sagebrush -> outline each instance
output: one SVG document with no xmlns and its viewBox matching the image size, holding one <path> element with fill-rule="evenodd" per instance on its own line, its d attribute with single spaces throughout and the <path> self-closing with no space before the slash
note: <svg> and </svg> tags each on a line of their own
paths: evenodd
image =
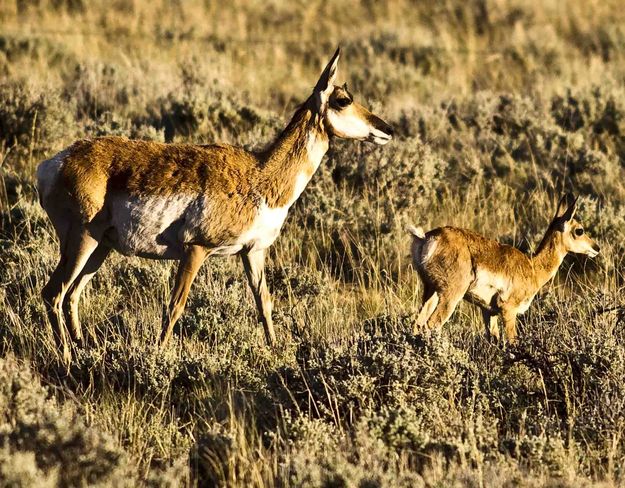
<svg viewBox="0 0 625 488">
<path fill-rule="evenodd" d="M 623 311 L 625 188 L 625 37 L 622 8 L 617 1 L 455 1 L 429 5 L 407 1 L 287 2 L 281 0 L 217 2 L 39 0 L 0 2 L 0 439 L 0 483 L 5 486 L 145 485 L 320 486 L 619 486 L 625 482 L 625 315 Z M 80 351 L 67 372 L 46 323 L 40 292 L 58 256 L 53 230 L 38 202 L 34 184 L 35 164 L 80 137 L 108 134 L 155 140 L 204 143 L 218 140 L 258 149 L 271 140 L 309 93 L 322 65 L 340 42 L 343 52 L 339 75 L 367 105 L 394 125 L 396 138 L 385 148 L 335 141 L 316 175 L 292 211 L 270 255 L 269 281 L 274 297 L 279 347 L 267 349 L 237 261 L 212 259 L 197 278 L 173 345 L 161 354 L 155 349 L 162 311 L 171 283 L 171 264 L 114 255 L 83 294 L 81 323 L 94 331 L 100 344 Z M 572 256 L 520 321 L 519 345 L 505 350 L 484 340 L 479 316 L 465 305 L 439 333 L 414 336 L 412 332 L 422 288 L 410 264 L 406 222 L 429 228 L 445 224 L 466 227 L 529 252 L 536 247 L 560 194 L 567 191 L 580 195 L 579 217 L 603 250 L 597 261 Z"/>
</svg>

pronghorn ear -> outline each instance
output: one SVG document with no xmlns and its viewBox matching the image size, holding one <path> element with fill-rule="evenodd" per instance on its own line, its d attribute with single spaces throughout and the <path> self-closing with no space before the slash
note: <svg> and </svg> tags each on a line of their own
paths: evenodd
<svg viewBox="0 0 625 488">
<path fill-rule="evenodd" d="M 323 111 L 334 88 L 334 82 L 336 77 L 338 61 L 340 56 L 340 46 L 336 51 L 324 70 L 321 75 L 314 89 L 313 93 L 315 97 L 316 107 L 319 112 Z"/>
<path fill-rule="evenodd" d="M 574 197 L 570 194 L 565 194 L 560 200 L 556 214 L 556 218 L 562 219 L 565 221 L 570 221 L 574 216 L 576 211 L 577 205 L 578 197 Z"/>
</svg>

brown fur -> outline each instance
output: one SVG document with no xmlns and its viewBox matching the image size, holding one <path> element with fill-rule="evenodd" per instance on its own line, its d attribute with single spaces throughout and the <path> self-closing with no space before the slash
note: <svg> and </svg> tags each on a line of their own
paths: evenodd
<svg viewBox="0 0 625 488">
<path fill-rule="evenodd" d="M 531 257 L 513 247 L 499 243 L 468 230 L 451 227 L 437 228 L 423 235 L 418 229 L 410 230 L 413 234 L 412 252 L 414 264 L 424 284 L 424 304 L 417 321 L 418 326 L 437 327 L 446 322 L 461 299 L 465 298 L 482 308 L 487 334 L 499 335 L 495 315 L 502 315 L 508 340 L 514 342 L 516 335 L 516 315 L 525 311 L 538 291 L 555 275 L 567 252 L 585 252 L 589 254 L 598 253 L 599 247 L 585 234 L 575 237 L 575 230 L 583 227 L 572 219 L 574 206 L 568 207 L 561 202 L 557 213 L 547 231 L 536 253 Z"/>
</svg>

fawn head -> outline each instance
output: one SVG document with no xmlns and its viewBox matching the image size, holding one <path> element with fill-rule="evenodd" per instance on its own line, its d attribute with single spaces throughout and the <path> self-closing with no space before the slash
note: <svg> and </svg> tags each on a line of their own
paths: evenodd
<svg viewBox="0 0 625 488">
<path fill-rule="evenodd" d="M 600 249 L 596 242 L 586 233 L 581 223 L 574 218 L 577 206 L 577 199 L 569 195 L 564 195 L 560 201 L 556 213 L 552 222 L 552 227 L 556 231 L 562 233 L 562 242 L 567 252 L 585 254 L 593 258 L 599 254 Z"/>
</svg>

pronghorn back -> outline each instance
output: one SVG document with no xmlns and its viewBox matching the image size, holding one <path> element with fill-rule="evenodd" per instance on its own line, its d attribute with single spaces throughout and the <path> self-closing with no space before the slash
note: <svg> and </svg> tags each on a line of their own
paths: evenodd
<svg viewBox="0 0 625 488">
<path fill-rule="evenodd" d="M 431 230 L 414 241 L 421 241 L 420 252 L 417 256 L 422 264 L 438 259 L 448 264 L 455 259 L 465 256 L 470 257 L 472 269 L 482 268 L 507 272 L 529 263 L 529 257 L 512 246 L 500 243 L 469 230 L 455 227 L 446 226 Z"/>
<path fill-rule="evenodd" d="M 152 141 L 132 140 L 122 137 L 101 137 L 92 139 L 82 139 L 41 164 L 38 171 L 40 195 L 47 196 L 52 191 L 64 190 L 85 222 L 91 221 L 102 208 L 107 195 L 120 190 L 135 198 L 153 195 L 166 196 L 177 193 L 196 195 L 209 192 L 231 194 L 236 192 L 248 195 L 255 181 L 256 162 L 251 155 L 242 149 L 227 145 L 166 144 Z"/>
</svg>

